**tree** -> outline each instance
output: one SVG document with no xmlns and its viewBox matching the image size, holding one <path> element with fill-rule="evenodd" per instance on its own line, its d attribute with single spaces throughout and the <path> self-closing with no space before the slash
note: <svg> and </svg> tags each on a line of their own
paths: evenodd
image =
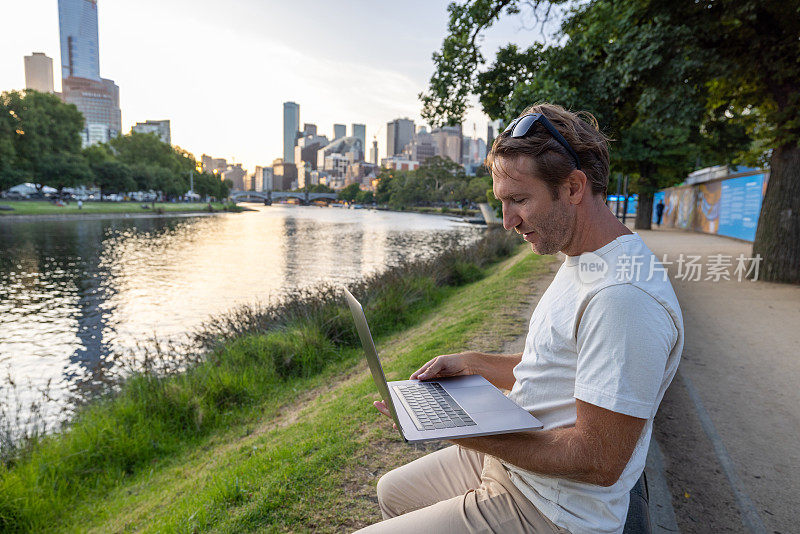
<svg viewBox="0 0 800 534">
<path fill-rule="evenodd" d="M 340 191 L 338 195 L 339 199 L 348 202 L 353 202 L 358 194 L 360 190 L 359 184 L 354 183 L 347 186 Z"/>
<path fill-rule="evenodd" d="M 5 104 L 5 98 L 0 98 L 0 190 L 4 190 L 16 184 L 18 176 L 14 166 L 16 158 L 16 152 L 14 144 L 15 128 L 15 120 L 11 113 L 13 111 Z"/>
<path fill-rule="evenodd" d="M 388 204 L 391 194 L 393 188 L 392 185 L 395 178 L 395 171 L 383 169 L 377 177 L 378 182 L 376 188 L 375 197 L 375 201 L 382 204 Z"/>
<path fill-rule="evenodd" d="M 197 172 L 197 163 L 193 155 L 178 147 L 174 147 L 165 143 L 155 134 L 151 133 L 143 134 L 133 132 L 130 134 L 117 137 L 108 142 L 116 160 L 129 166 L 132 172 L 132 177 L 140 190 L 155 190 L 163 192 L 167 197 L 175 197 L 185 194 L 189 189 L 189 175 Z"/>
<path fill-rule="evenodd" d="M 800 283 L 800 61 L 800 16 L 800 5 L 797 0 L 780 1 L 776 0 L 700 0 L 695 3 L 661 4 L 651 0 L 642 4 L 644 15 L 651 17 L 663 17 L 673 26 L 685 25 L 691 27 L 693 39 L 682 43 L 689 53 L 705 52 L 713 57 L 706 72 L 699 75 L 712 87 L 711 106 L 723 100 L 732 106 L 762 116 L 767 141 L 773 147 L 770 159 L 770 176 L 760 215 L 752 253 L 762 256 L 761 277 L 766 280 Z"/>
<path fill-rule="evenodd" d="M 33 90 L 21 92 L 15 91 L 5 92 L 0 95 L 0 102 L 3 118 L 0 122 L 0 151 L 12 160 L 0 162 L 0 167 L 12 167 L 16 176 L 27 175 L 40 184 L 53 176 L 54 169 L 63 168 L 67 172 L 82 170 L 86 167 L 79 163 L 81 143 L 80 134 L 84 124 L 83 116 L 73 104 L 66 104 L 53 94 L 43 93 Z M 72 176 L 63 180 L 73 182 L 82 178 Z"/>
<path fill-rule="evenodd" d="M 38 177 L 41 181 L 57 189 L 60 195 L 64 187 L 69 187 L 77 185 L 86 181 L 87 177 L 91 176 L 91 170 L 80 153 L 60 152 L 49 152 L 38 158 L 36 164 Z"/>
<path fill-rule="evenodd" d="M 360 204 L 372 204 L 374 201 L 374 195 L 372 191 L 359 191 L 355 197 L 355 201 Z"/>
<path fill-rule="evenodd" d="M 124 193 L 136 190 L 136 182 L 133 177 L 133 172 L 129 166 L 113 159 L 110 159 L 91 166 L 94 176 L 94 182 L 101 192 L 101 199 L 103 194 L 114 193 Z"/>
<path fill-rule="evenodd" d="M 233 182 L 230 179 L 220 180 L 218 187 L 217 199 L 221 200 L 228 199 L 229 193 L 233 186 Z"/>
<path fill-rule="evenodd" d="M 561 36 L 565 44 L 526 51 L 528 58 L 508 46 L 490 73 L 481 77 L 480 67 L 484 62 L 478 46 L 479 34 L 504 14 L 519 14 L 522 5 L 532 5 L 534 9 L 549 9 L 564 2 L 522 2 L 515 0 L 472 0 L 460 5 L 451 3 L 448 33 L 439 52 L 434 53 L 435 70 L 427 93 L 421 95 L 424 116 L 434 123 L 460 123 L 470 93 L 480 94 L 483 108 L 497 114 L 498 103 L 510 86 L 507 74 L 523 66 L 502 118 L 508 119 L 520 102 L 531 103 L 532 96 L 541 95 L 551 101 L 592 110 L 618 140 L 612 163 L 616 170 L 635 174 L 641 198 L 637 227 L 649 227 L 653 190 L 681 177 L 696 163 L 753 157 L 753 138 L 762 147 L 766 139 L 772 146 L 771 173 L 753 249 L 763 257 L 762 272 L 765 279 L 800 282 L 800 76 L 800 20 L 797 1 L 699 0 L 693 3 L 637 0 L 623 4 L 604 0 L 593 0 L 568 13 Z M 524 68 L 537 72 L 531 79 Z"/>
</svg>

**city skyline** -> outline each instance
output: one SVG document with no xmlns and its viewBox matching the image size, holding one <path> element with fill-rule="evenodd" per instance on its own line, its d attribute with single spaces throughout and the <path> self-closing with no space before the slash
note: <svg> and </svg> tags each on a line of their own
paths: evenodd
<svg viewBox="0 0 800 534">
<path fill-rule="evenodd" d="M 180 0 L 166 4 L 143 0 L 135 11 L 103 0 L 96 3 L 99 11 L 100 70 L 119 85 L 123 119 L 122 130 L 126 134 L 134 124 L 156 117 L 171 120 L 173 142 L 200 158 L 201 153 L 215 154 L 253 169 L 257 165 L 267 165 L 282 154 L 282 102 L 295 101 L 304 109 L 299 120 L 316 124 L 321 132 L 333 132 L 334 124 L 365 124 L 366 146 L 377 136 L 380 156 L 385 156 L 386 122 L 406 116 L 423 125 L 417 93 L 425 90 L 433 67 L 430 56 L 440 45 L 446 29 L 448 2 L 415 2 L 398 7 L 390 22 L 366 0 L 344 6 L 316 5 L 304 1 L 288 6 L 275 2 L 244 1 L 224 9 L 217 3 Z M 23 57 L 39 51 L 52 58 L 62 58 L 58 27 L 58 9 L 55 1 L 34 0 L 8 6 L 4 11 L 16 21 L 15 30 L 0 37 L 0 91 L 25 88 Z M 519 23 L 509 22 L 491 30 L 484 41 L 485 55 L 491 61 L 497 46 L 514 34 L 525 47 L 542 36 L 537 31 L 521 30 Z M 464 122 L 465 131 L 484 130 L 488 117 L 473 108 Z M 304 13 L 311 16 L 301 40 L 285 21 Z M 55 91 L 61 90 L 61 79 L 55 79 Z M 353 31 L 340 31 L 345 21 Z M 282 81 L 278 84 L 267 82 L 270 78 Z"/>
</svg>

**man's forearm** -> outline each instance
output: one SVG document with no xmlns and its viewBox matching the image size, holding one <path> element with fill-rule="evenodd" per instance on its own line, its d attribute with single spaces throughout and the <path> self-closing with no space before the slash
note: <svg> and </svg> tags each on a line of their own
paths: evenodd
<svg viewBox="0 0 800 534">
<path fill-rule="evenodd" d="M 583 435 L 574 427 L 543 431 L 506 434 L 451 440 L 458 445 L 494 456 L 522 469 L 544 475 L 565 478 L 598 485 L 612 485 L 616 480 L 615 475 L 606 469 L 590 439 Z"/>
<path fill-rule="evenodd" d="M 521 361 L 522 353 L 512 354 L 498 354 L 480 353 L 474 352 L 469 355 L 467 365 L 471 373 L 481 375 L 498 388 L 509 390 L 513 387 L 514 381 L 513 368 Z"/>
</svg>

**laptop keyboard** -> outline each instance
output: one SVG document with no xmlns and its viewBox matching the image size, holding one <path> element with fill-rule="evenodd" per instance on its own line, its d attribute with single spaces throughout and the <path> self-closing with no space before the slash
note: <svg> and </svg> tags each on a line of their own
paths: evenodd
<svg viewBox="0 0 800 534">
<path fill-rule="evenodd" d="M 394 387 L 419 431 L 472 426 L 477 425 L 444 389 L 438 382 L 421 382 L 414 384 L 408 384 Z"/>
</svg>

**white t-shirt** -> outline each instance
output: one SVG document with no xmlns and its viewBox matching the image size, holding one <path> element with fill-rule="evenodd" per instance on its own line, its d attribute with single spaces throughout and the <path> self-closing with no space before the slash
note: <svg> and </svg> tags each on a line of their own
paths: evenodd
<svg viewBox="0 0 800 534">
<path fill-rule="evenodd" d="M 629 504 L 629 492 L 644 469 L 655 414 L 665 392 L 676 372 L 684 342 L 683 322 L 680 307 L 665 270 L 637 234 L 622 235 L 596 251 L 566 258 L 533 312 L 522 360 L 514 369 L 515 383 L 509 397 L 543 422 L 544 430 L 573 426 L 576 421 L 576 398 L 606 409 L 647 420 L 631 458 L 618 481 L 610 488 L 531 472 L 506 463 L 512 481 L 551 521 L 575 534 L 622 532 Z"/>
</svg>

